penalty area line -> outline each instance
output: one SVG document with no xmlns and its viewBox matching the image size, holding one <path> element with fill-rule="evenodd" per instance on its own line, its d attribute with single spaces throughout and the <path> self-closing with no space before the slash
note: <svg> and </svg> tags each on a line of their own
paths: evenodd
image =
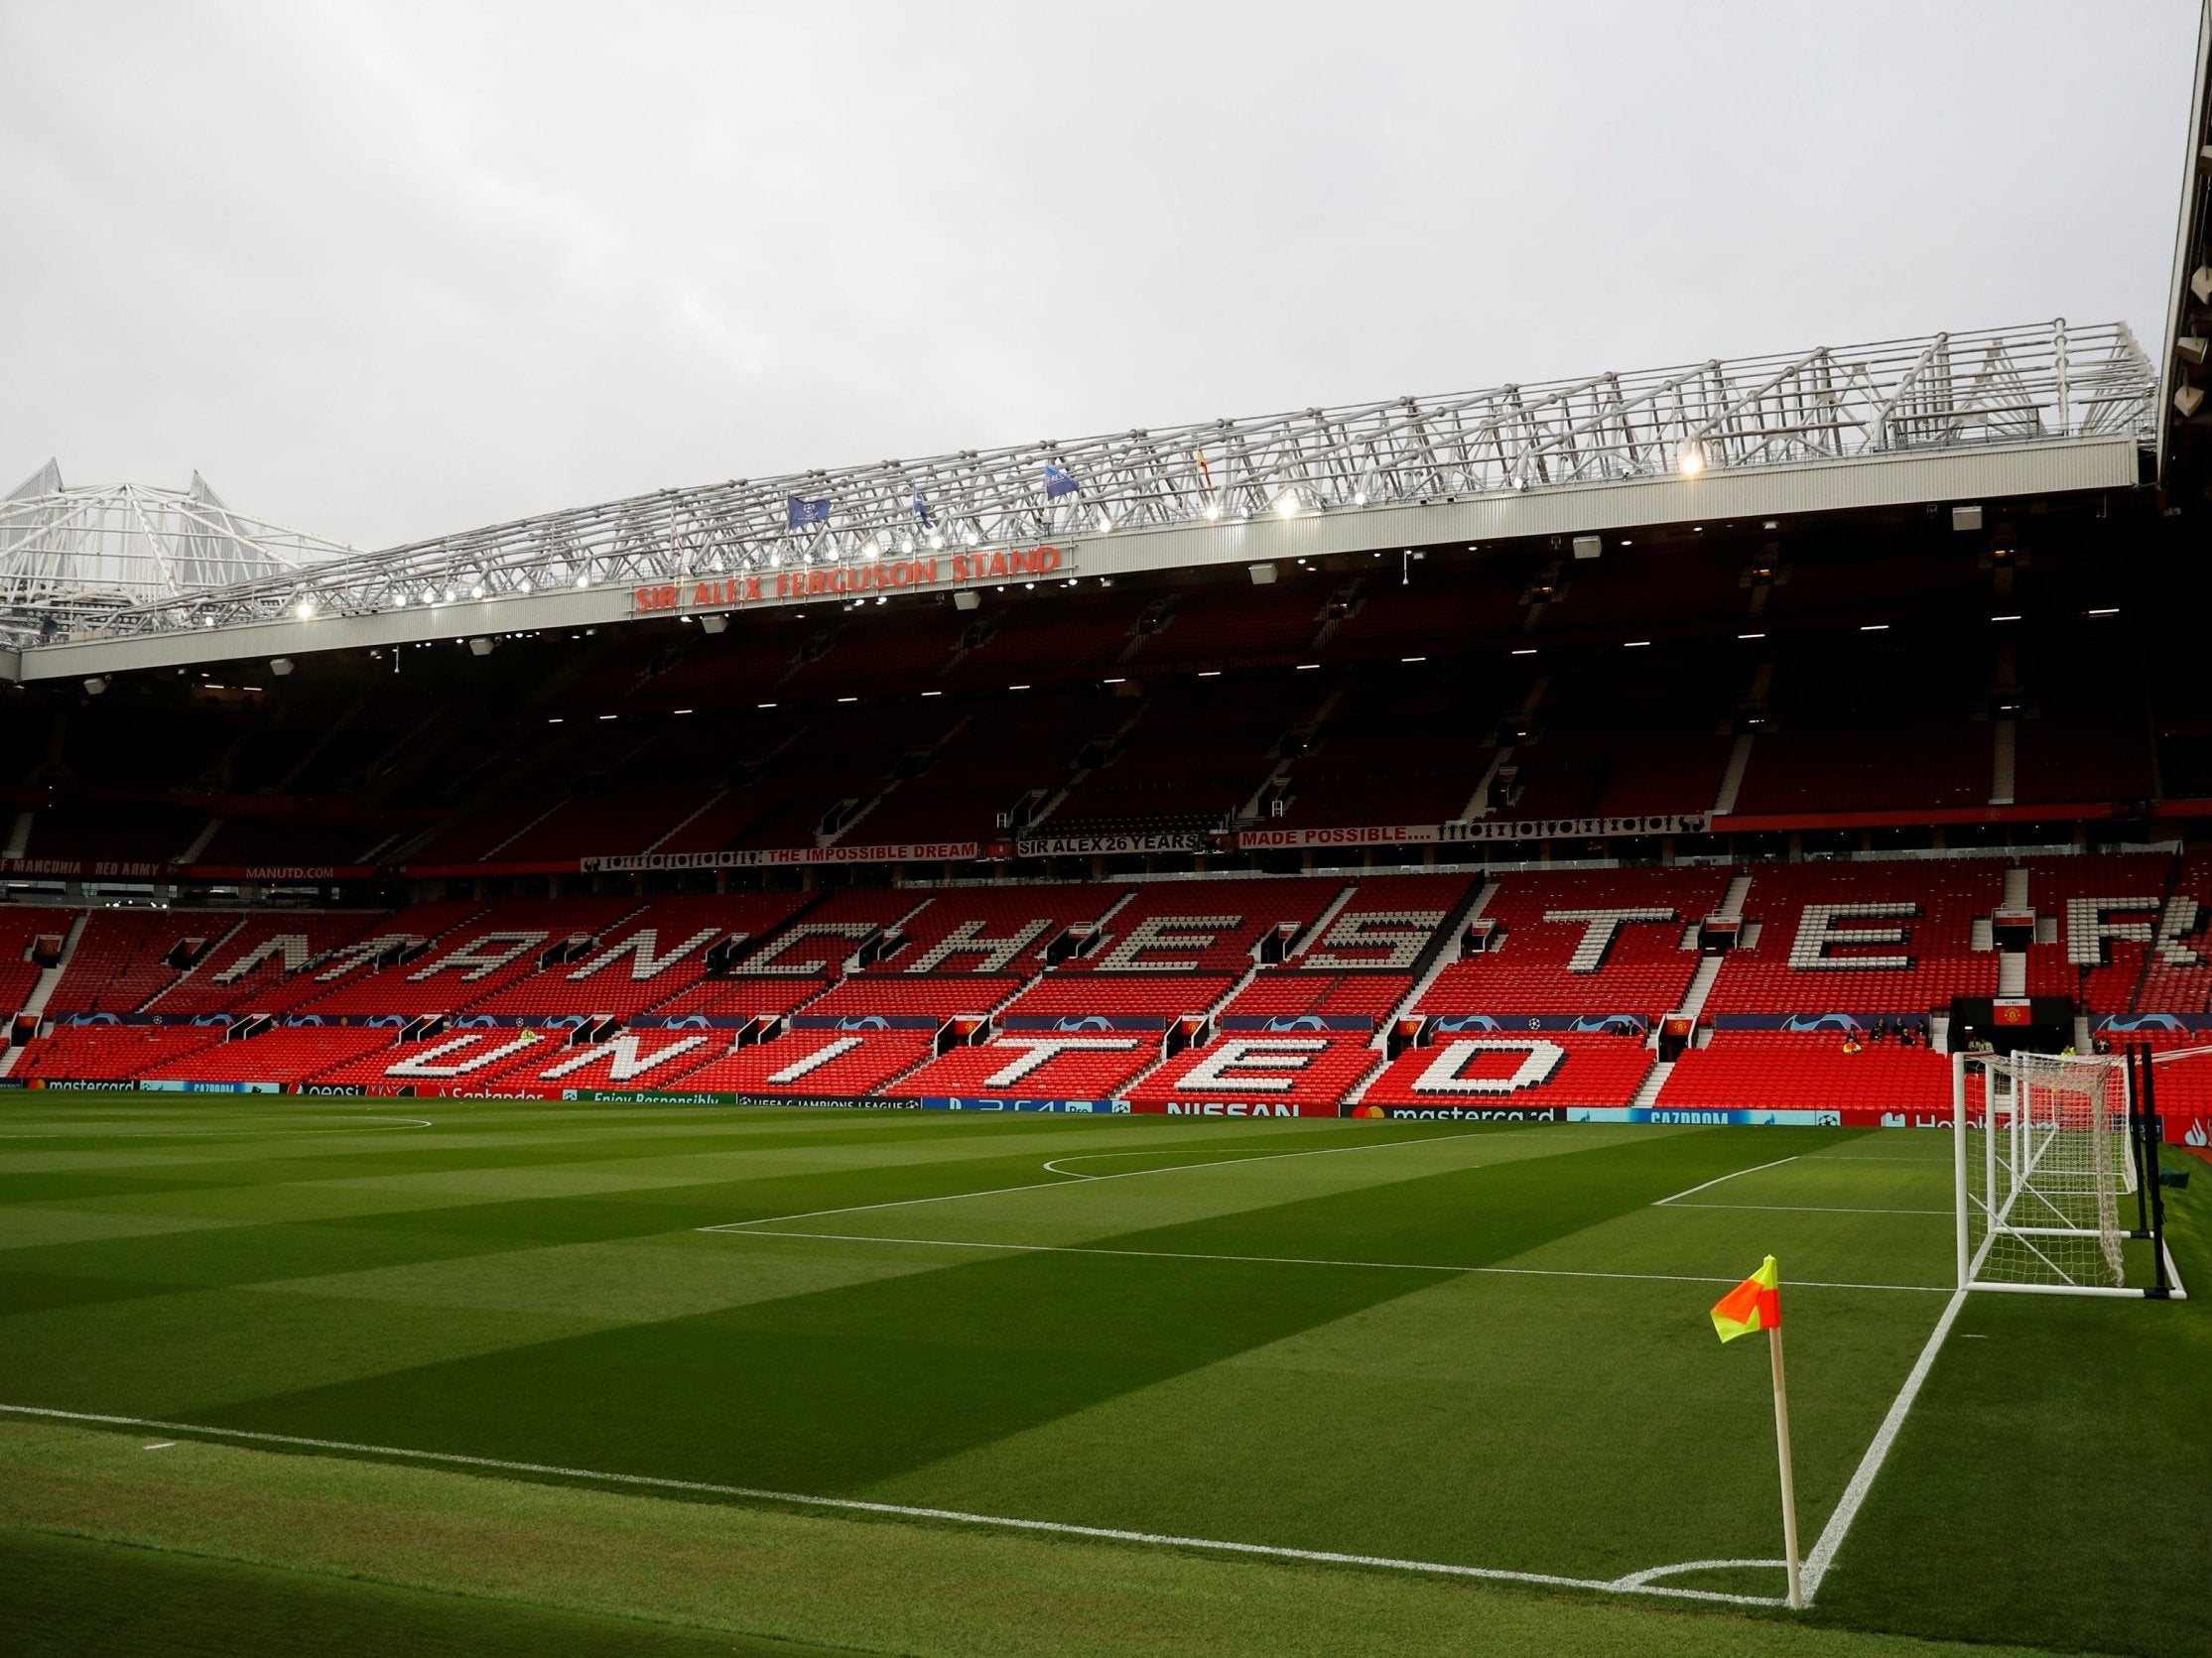
<svg viewBox="0 0 2212 1658">
<path fill-rule="evenodd" d="M 797 1220 L 1045 1190 L 1067 1190 L 1076 1181 L 1099 1183 L 1172 1173 L 1308 1157 L 1394 1149 L 1451 1140 L 1494 1140 L 1507 1136 L 1478 1136 L 1463 1132 L 1247 1156 L 1233 1155 L 1192 1163 L 1091 1176 L 1067 1175 L 1058 1180 L 991 1188 L 726 1222 L 694 1228 L 702 1232 L 735 1232 Z"/>
<path fill-rule="evenodd" d="M 1781 1166 L 1797 1159 L 1798 1154 L 1726 1174 L 1654 1202 L 1651 1207 L 1663 1207 L 1676 1204 L 1682 1200 L 1721 1184 L 1747 1175 Z"/>
<path fill-rule="evenodd" d="M 767 1489 L 245 1430 L 207 1427 L 118 1415 L 0 1404 L 0 1413 L 64 1422 L 157 1431 L 196 1438 L 333 1452 L 502 1472 L 541 1475 L 656 1490 L 682 1491 L 810 1508 L 1086 1538 L 1096 1540 L 1430 1575 L 1757 1605 L 1779 1605 L 1780 1598 L 1667 1587 L 1648 1582 L 1646 1572 L 1609 1580 L 1159 1533 Z M 1664 1566 L 1661 1573 L 1688 1569 Z"/>
</svg>

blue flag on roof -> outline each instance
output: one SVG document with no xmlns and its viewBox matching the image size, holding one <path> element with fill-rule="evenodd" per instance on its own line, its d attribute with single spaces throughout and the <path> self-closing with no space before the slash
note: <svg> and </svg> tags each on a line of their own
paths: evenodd
<svg viewBox="0 0 2212 1658">
<path fill-rule="evenodd" d="M 1071 473 L 1060 467 L 1047 464 L 1044 469 L 1045 477 L 1045 493 L 1050 500 L 1080 491 L 1081 486 Z"/>
<path fill-rule="evenodd" d="M 921 492 L 917 489 L 913 492 L 912 507 L 919 522 L 925 527 L 934 527 L 934 519 Z"/>
<path fill-rule="evenodd" d="M 798 529 L 811 525 L 828 524 L 831 513 L 831 497 L 811 499 L 795 496 L 787 496 L 787 520 L 789 529 Z"/>
</svg>

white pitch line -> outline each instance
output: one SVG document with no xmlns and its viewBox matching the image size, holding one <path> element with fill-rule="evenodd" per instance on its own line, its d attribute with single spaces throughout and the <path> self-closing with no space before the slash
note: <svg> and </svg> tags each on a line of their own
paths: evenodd
<svg viewBox="0 0 2212 1658">
<path fill-rule="evenodd" d="M 1065 1190 L 1067 1179 L 841 1208 L 721 1223 L 696 1228 L 700 1232 L 728 1232 L 798 1220 L 1041 1190 Z M 1284 1159 L 1398 1148 L 1446 1140 L 1470 1139 L 1479 1137 L 1463 1131 L 1456 1133 L 1281 1153 L 1218 1158 L 1196 1163 L 1079 1178 L 1100 1182 Z M 1481 1136 L 1495 1141 L 1507 1135 Z"/>
<path fill-rule="evenodd" d="M 1786 1212 L 1827 1212 L 1865 1214 L 1954 1216 L 1955 1210 L 1858 1208 L 1831 1206 L 1806 1206 L 1669 1202 L 1661 1206 L 1703 1210 L 1730 1210 Z"/>
<path fill-rule="evenodd" d="M 1967 1298 L 1965 1289 L 1954 1289 L 1934 1328 L 1806 1561 L 1803 1570 L 1803 1599 L 1810 1605 L 1870 1491 L 1940 1349 Z"/>
<path fill-rule="evenodd" d="M 1072 1179 L 1087 1180 L 1102 1178 L 1062 1169 L 1058 1165 L 1066 1161 L 1084 1160 L 1079 1156 L 1071 1156 L 1065 1158 L 1046 1161 L 1042 1166 L 1046 1171 L 1067 1176 Z M 1141 1153 L 1086 1154 L 1093 1156 L 1133 1156 Z"/>
<path fill-rule="evenodd" d="M 1676 1204 L 1681 1200 L 1720 1184 L 1754 1173 L 1780 1166 L 1797 1159 L 1797 1154 L 1770 1162 L 1732 1172 L 1654 1202 L 1653 1207 L 1661 1207 Z"/>
<path fill-rule="evenodd" d="M 392 1131 L 407 1126 L 437 1126 L 429 1119 L 395 1118 L 379 1121 L 318 1121 L 294 1127 L 269 1126 L 241 1129 L 224 1129 L 182 1127 L 133 1127 L 123 1123 L 103 1124 L 97 1127 L 59 1126 L 43 1130 L 8 1131 L 0 1134 L 0 1139 L 31 1140 L 243 1137 L 272 1139 L 334 1131 Z"/>
<path fill-rule="evenodd" d="M 1148 1250 L 1080 1245 L 1057 1245 L 770 1230 L 747 1227 L 730 1235 L 1006 1252 L 1075 1254 L 1212 1262 L 1286 1265 L 1419 1272 L 1447 1275 L 1483 1274 L 1734 1285 L 1736 1278 L 1712 1276 L 1400 1262 Z M 1948 1293 L 1948 1286 L 1884 1284 L 1836 1281 L 1790 1280 L 1792 1288 Z"/>
<path fill-rule="evenodd" d="M 774 1490 L 270 1433 L 0 1403 L 0 1413 L 64 1421 L 156 1430 L 205 1438 L 285 1446 L 669 1490 L 694 1492 L 807 1507 L 1081 1537 L 1117 1542 L 1445 1576 L 1757 1605 L 1780 1605 L 1780 1598 L 1662 1587 L 1628 1578 L 1604 1580 L 1129 1530 Z"/>
</svg>

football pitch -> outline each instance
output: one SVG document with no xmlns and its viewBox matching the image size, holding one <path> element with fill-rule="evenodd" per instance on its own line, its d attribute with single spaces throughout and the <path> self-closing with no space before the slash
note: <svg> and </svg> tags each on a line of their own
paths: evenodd
<svg viewBox="0 0 2212 1658">
<path fill-rule="evenodd" d="M 745 1651 L 1902 1651 L 1902 1636 L 2136 1654 L 2212 1650 L 2212 1313 L 2205 1305 L 1953 1294 L 1950 1138 L 1931 1131 L 1026 1117 L 467 1101 L 180 1102 L 177 1096 L 28 1095 L 0 1116 L 0 1527 L 18 1584 L 15 1650 L 89 1650 L 87 1618 L 126 1648 L 170 1618 L 422 1619 L 483 1638 L 446 1649 Z M 1780 1259 L 1808 1611 L 1786 1613 L 1764 1342 L 1719 1343 L 1705 1309 L 1770 1252 Z M 2212 1289 L 2202 1182 L 2169 1205 L 2172 1249 L 2192 1289 Z"/>
</svg>

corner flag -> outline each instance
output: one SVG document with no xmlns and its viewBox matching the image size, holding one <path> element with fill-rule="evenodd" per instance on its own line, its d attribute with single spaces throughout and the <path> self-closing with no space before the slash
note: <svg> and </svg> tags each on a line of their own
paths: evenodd
<svg viewBox="0 0 2212 1658">
<path fill-rule="evenodd" d="M 1758 1330 L 1768 1333 L 1780 1490 L 1782 1504 L 1787 1591 L 1786 1603 L 1793 1610 L 1803 1606 L 1781 1331 L 1778 1267 L 1770 1254 L 1758 1270 L 1733 1289 L 1711 1308 L 1710 1317 L 1723 1343 Z"/>
<path fill-rule="evenodd" d="M 1774 1257 L 1768 1255 L 1759 1269 L 1721 1299 L 1710 1311 L 1719 1338 L 1725 1342 L 1747 1334 L 1779 1328 L 1781 1320 L 1778 1286 L 1778 1270 Z"/>
</svg>

